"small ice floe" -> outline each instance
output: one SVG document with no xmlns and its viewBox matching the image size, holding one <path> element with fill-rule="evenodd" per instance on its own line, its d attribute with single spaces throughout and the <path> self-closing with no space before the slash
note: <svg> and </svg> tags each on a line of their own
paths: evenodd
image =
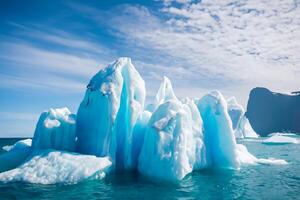
<svg viewBox="0 0 300 200">
<path fill-rule="evenodd" d="M 274 145 L 278 144 L 280 145 L 283 144 L 297 144 L 300 142 L 295 138 L 290 137 L 280 134 L 273 134 L 272 136 L 262 141 L 264 142 L 261 143 L 266 144 Z"/>
</svg>

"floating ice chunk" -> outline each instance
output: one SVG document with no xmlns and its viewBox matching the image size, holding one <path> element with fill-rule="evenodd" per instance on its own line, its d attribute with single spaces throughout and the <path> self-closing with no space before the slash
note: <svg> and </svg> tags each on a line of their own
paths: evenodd
<svg viewBox="0 0 300 200">
<path fill-rule="evenodd" d="M 44 150 L 38 150 L 33 153 L 31 158 L 25 163 L 19 167 L 12 170 L 6 172 L 0 173 L 0 181 L 5 182 L 13 182 L 20 181 L 34 183 L 44 184 L 67 183 L 76 183 L 85 179 L 90 178 L 103 178 L 105 174 L 109 169 L 111 162 L 107 157 L 101 158 L 93 156 L 87 155 L 83 155 L 72 153 L 62 152 L 58 151 Z"/>
<path fill-rule="evenodd" d="M 10 170 L 15 168 L 22 164 L 25 161 L 32 151 L 31 146 L 31 139 L 25 139 L 27 140 L 22 140 L 17 142 L 5 150 L 9 151 L 0 155 L 0 172 L 2 172 Z"/>
<path fill-rule="evenodd" d="M 227 104 L 222 94 L 217 91 L 213 91 L 203 97 L 197 101 L 197 105 L 203 120 L 204 128 L 204 142 L 206 146 L 206 158 L 209 166 L 216 167 L 234 168 L 238 168 L 240 164 L 238 161 L 236 151 L 236 144 L 235 137 L 233 133 L 232 124 L 230 117 L 227 111 Z"/>
<path fill-rule="evenodd" d="M 268 159 L 261 158 L 257 158 L 248 152 L 247 148 L 243 145 L 241 144 L 237 144 L 237 150 L 236 148 L 238 161 L 242 164 L 247 164 L 245 165 L 253 164 L 251 165 L 256 164 L 273 165 L 283 165 L 288 164 L 285 160 L 281 159 L 268 158 Z"/>
<path fill-rule="evenodd" d="M 77 150 L 81 153 L 99 156 L 110 156 L 116 168 L 121 168 L 129 169 L 133 168 L 135 158 L 133 158 L 132 145 L 133 130 L 137 120 L 143 111 L 145 96 L 145 84 L 143 80 L 132 64 L 130 58 L 120 58 L 104 69 L 99 71 L 91 80 L 89 84 L 84 98 L 78 110 L 76 134 L 78 138 Z"/>
<path fill-rule="evenodd" d="M 294 137 L 298 137 L 298 135 L 294 133 L 288 133 L 284 132 L 282 133 L 273 133 L 268 135 L 269 137 L 277 135 L 285 136 Z"/>
<path fill-rule="evenodd" d="M 243 106 L 239 104 L 238 103 L 235 97 L 230 97 L 232 98 L 227 99 L 227 107 L 228 113 L 232 121 L 232 125 L 233 129 L 236 129 L 238 125 L 239 122 L 243 116 L 245 112 Z"/>
<path fill-rule="evenodd" d="M 18 141 L 13 145 L 9 146 L 6 146 L 2 147 L 3 150 L 8 151 L 15 150 L 19 150 L 19 149 L 21 150 L 25 148 L 31 147 L 32 141 L 31 139 L 26 139 Z"/>
<path fill-rule="evenodd" d="M 261 159 L 257 159 L 257 163 L 259 164 L 270 165 L 285 165 L 289 163 L 282 159 L 269 158 L 267 159 L 259 158 Z"/>
<path fill-rule="evenodd" d="M 253 130 L 251 125 L 250 125 L 249 121 L 245 115 L 244 114 L 240 120 L 239 119 L 238 125 L 235 131 L 234 132 L 236 138 L 258 138 L 258 134 Z"/>
<path fill-rule="evenodd" d="M 271 137 L 264 140 L 263 141 L 264 144 L 276 144 L 274 145 L 279 144 L 277 145 L 282 144 L 298 144 L 299 142 L 296 138 L 288 137 L 289 136 L 278 135 L 275 135 L 271 136 Z"/>
<path fill-rule="evenodd" d="M 71 151 L 75 151 L 75 138 L 76 116 L 73 114 L 66 108 L 61 108 L 51 109 L 48 111 L 42 113 L 36 126 L 36 127 L 32 143 L 33 149 L 51 149 Z"/>
</svg>

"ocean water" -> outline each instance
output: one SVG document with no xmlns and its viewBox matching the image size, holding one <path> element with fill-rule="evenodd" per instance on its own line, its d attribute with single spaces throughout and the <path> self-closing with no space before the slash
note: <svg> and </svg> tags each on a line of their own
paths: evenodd
<svg viewBox="0 0 300 200">
<path fill-rule="evenodd" d="M 89 180 L 73 185 L 40 185 L 25 183 L 0 183 L 0 199 L 85 199 L 152 199 L 244 199 L 300 199 L 300 144 L 274 145 L 266 145 L 261 143 L 261 139 L 253 140 L 242 140 L 238 142 L 247 145 L 249 151 L 258 157 L 271 157 L 285 159 L 290 164 L 286 165 L 271 165 L 244 166 L 239 170 L 205 170 L 192 173 L 179 183 L 170 183 L 150 180 L 134 172 L 110 175 L 103 180 Z M 13 144 L 18 139 L 0 139 L 0 153 L 3 153 L 2 146 Z"/>
</svg>

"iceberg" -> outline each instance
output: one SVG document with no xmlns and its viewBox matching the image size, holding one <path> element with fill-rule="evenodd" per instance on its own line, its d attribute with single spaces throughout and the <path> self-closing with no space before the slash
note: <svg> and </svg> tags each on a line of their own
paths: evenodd
<svg viewBox="0 0 300 200">
<path fill-rule="evenodd" d="M 295 138 L 294 138 L 278 134 L 273 134 L 272 136 L 264 140 L 263 139 L 263 144 L 271 144 L 269 145 L 275 144 L 273 145 L 279 144 L 277 145 L 284 144 L 297 144 L 300 142 Z"/>
<path fill-rule="evenodd" d="M 23 150 L 31 147 L 32 141 L 32 139 L 25 139 L 23 140 L 17 141 L 14 145 L 8 146 L 3 146 L 2 149 L 8 152 L 8 151 L 15 150 Z"/>
<path fill-rule="evenodd" d="M 0 172 L 8 171 L 17 167 L 23 163 L 31 153 L 32 152 L 31 145 L 31 139 L 27 139 L 25 140 L 21 140 L 15 143 L 14 145 L 10 146 L 6 146 L 5 150 L 8 151 L 5 153 L 0 155 Z"/>
<path fill-rule="evenodd" d="M 68 108 L 64 107 L 65 108 L 61 108 L 51 109 L 42 113 L 38 121 L 34 135 L 32 145 L 33 149 L 52 149 L 70 151 L 75 151 L 75 134 L 76 120 L 76 116 L 70 112 Z"/>
<path fill-rule="evenodd" d="M 79 153 L 100 156 L 109 156 L 112 160 L 114 167 L 121 169 L 132 169 L 137 158 L 133 157 L 134 153 L 132 152 L 133 136 L 134 127 L 139 117 L 143 112 L 145 97 L 145 84 L 143 80 L 132 64 L 130 58 L 120 58 L 105 68 L 101 70 L 93 77 L 88 85 L 85 96 L 79 107 L 77 115 L 77 120 L 76 135 L 78 139 L 77 144 L 77 150 Z"/>
<path fill-rule="evenodd" d="M 244 108 L 238 103 L 235 97 L 230 97 L 232 98 L 227 99 L 227 110 L 229 115 L 232 122 L 232 127 L 234 131 L 235 138 L 239 139 L 242 138 L 257 138 L 258 136 L 254 130 L 253 130 L 251 125 L 250 125 L 249 121 L 246 116 Z"/>
<path fill-rule="evenodd" d="M 19 167 L 6 172 L 0 173 L 0 180 L 3 182 L 12 182 L 21 181 L 33 183 L 44 184 L 67 183 L 76 183 L 85 179 L 90 178 L 95 178 L 99 179 L 103 178 L 108 171 L 111 164 L 111 162 L 107 157 L 101 158 L 95 156 L 85 155 L 81 155 L 77 154 L 58 151 L 48 150 L 41 150 L 33 153 L 29 159 L 24 164 Z"/>
<path fill-rule="evenodd" d="M 228 113 L 231 119 L 232 123 L 232 128 L 235 129 L 237 128 L 239 122 L 243 116 L 245 112 L 243 106 L 239 104 L 238 103 L 235 97 L 229 97 L 231 98 L 227 99 L 227 107 Z"/>
<path fill-rule="evenodd" d="M 235 131 L 234 132 L 236 138 L 256 138 L 260 137 L 258 135 L 253 129 L 249 122 L 248 118 L 247 118 L 244 114 L 238 123 L 238 125 Z"/>
<path fill-rule="evenodd" d="M 244 164 L 287 164 L 282 160 L 257 158 L 248 152 L 247 148 L 241 144 L 237 144 L 234 133 L 238 131 L 244 137 L 254 134 L 241 106 L 239 106 L 233 97 L 227 102 L 220 92 L 214 91 L 204 95 L 201 99 L 177 98 L 173 90 L 171 82 L 168 78 L 164 77 L 153 103 L 144 110 L 146 93 L 144 81 L 131 62 L 131 58 L 120 58 L 98 72 L 90 81 L 87 87 L 85 95 L 79 107 L 76 115 L 71 113 L 68 108 L 54 108 L 42 113 L 37 123 L 33 139 L 20 141 L 11 147 L 6 147 L 7 152 L 0 156 L 0 181 L 23 181 L 43 184 L 66 183 L 74 183 L 91 178 L 102 178 L 112 170 L 138 170 L 141 174 L 159 179 L 170 180 L 180 180 L 193 171 L 205 168 L 223 168 L 238 169 Z"/>
</svg>

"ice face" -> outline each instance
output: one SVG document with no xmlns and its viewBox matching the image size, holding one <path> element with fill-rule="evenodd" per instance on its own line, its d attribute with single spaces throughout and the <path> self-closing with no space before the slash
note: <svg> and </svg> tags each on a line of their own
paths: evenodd
<svg viewBox="0 0 300 200">
<path fill-rule="evenodd" d="M 233 133 L 232 124 L 230 117 L 227 111 L 227 104 L 222 94 L 217 91 L 213 91 L 200 99 L 197 103 L 198 108 L 201 114 L 204 126 L 204 139 L 206 146 L 206 154 L 208 165 L 214 167 L 221 167 L 238 168 L 239 164 L 236 153 L 236 144 L 235 137 Z"/>
<path fill-rule="evenodd" d="M 204 167 L 206 163 L 205 158 L 205 148 L 203 143 L 202 122 L 199 112 L 193 101 L 187 98 L 180 101 L 178 100 L 173 91 L 170 80 L 165 76 L 164 79 L 159 89 L 153 104 L 154 111 L 149 121 L 147 126 L 143 144 L 139 159 L 138 170 L 144 175 L 161 179 L 172 180 L 180 180 L 183 178 L 194 169 L 199 169 Z"/>
<path fill-rule="evenodd" d="M 161 179 L 172 180 L 180 180 L 193 170 L 194 166 L 201 167 L 203 161 L 201 156 L 197 157 L 196 154 L 200 155 L 203 148 L 202 137 L 202 130 L 200 116 L 195 105 L 194 110 L 188 105 L 181 103 L 180 101 L 170 100 L 160 105 L 152 115 L 149 122 L 139 160 L 139 164 L 138 168 L 141 173 L 147 176 L 154 177 Z"/>
<path fill-rule="evenodd" d="M 138 117 L 142 114 L 145 100 L 145 85 L 143 80 L 132 64 L 130 58 L 120 58 L 106 68 L 98 72 L 91 80 L 89 84 L 84 98 L 79 108 L 77 116 L 77 126 L 76 133 L 78 140 L 77 151 L 84 154 L 89 154 L 99 156 L 110 156 L 115 167 L 122 169 L 124 168 L 129 169 L 133 168 L 135 158 L 133 158 L 132 146 L 133 140 L 133 130 Z"/>
<path fill-rule="evenodd" d="M 22 181 L 26 182 L 44 184 L 67 183 L 76 183 L 85 179 L 90 178 L 103 178 L 108 170 L 111 164 L 110 160 L 106 157 L 107 158 L 101 158 L 93 156 L 87 155 L 81 155 L 77 154 L 58 151 L 48 150 L 36 150 L 31 156 L 28 161 L 19 167 L 9 171 L 4 172 L 0 174 L 0 181 L 7 182 L 14 181 Z"/>
<path fill-rule="evenodd" d="M 38 121 L 34 135 L 32 145 L 34 149 L 51 149 L 71 151 L 75 151 L 75 134 L 76 120 L 76 116 L 73 114 L 66 108 L 61 108 L 51 109 L 48 111 L 42 113 Z"/>
<path fill-rule="evenodd" d="M 132 149 L 133 167 L 135 169 L 137 169 L 138 164 L 138 160 L 141 150 L 143 144 L 147 126 L 152 114 L 148 111 L 144 111 L 140 116 L 138 119 L 134 128 L 132 140 Z"/>
</svg>

